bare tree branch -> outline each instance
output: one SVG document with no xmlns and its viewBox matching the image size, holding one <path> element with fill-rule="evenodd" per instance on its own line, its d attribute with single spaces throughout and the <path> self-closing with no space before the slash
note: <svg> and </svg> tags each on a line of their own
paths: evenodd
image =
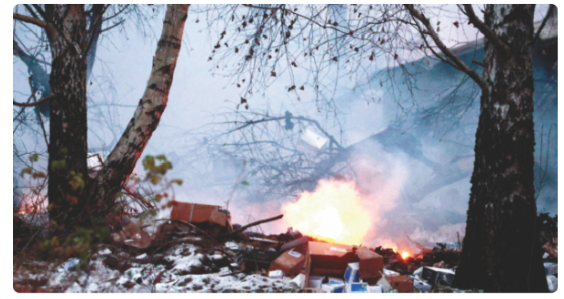
<svg viewBox="0 0 564 299">
<path fill-rule="evenodd" d="M 13 13 L 13 19 L 32 24 L 46 29 L 47 28 L 47 24 L 45 21 L 35 18 L 19 14 L 15 13 Z"/>
<path fill-rule="evenodd" d="M 480 87 L 484 95 L 488 95 L 489 93 L 487 86 L 484 80 L 475 72 L 467 66 L 456 56 L 450 51 L 438 36 L 436 32 L 428 19 L 415 9 L 413 5 L 406 5 L 405 6 L 413 17 L 422 22 L 426 28 L 428 33 L 444 55 L 454 62 L 454 63 L 459 69 L 465 73 L 477 83 Z M 425 33 L 421 32 L 422 36 Z"/>
<path fill-rule="evenodd" d="M 101 25 L 103 15 L 109 6 L 110 5 L 103 5 L 101 11 L 97 12 L 97 17 L 94 22 L 90 24 L 91 28 L 90 36 L 87 44 L 85 50 L 84 48 L 84 53 L 88 53 L 91 47 L 94 40 L 97 36 L 97 31 L 101 28 L 100 23 Z"/>
<path fill-rule="evenodd" d="M 37 11 L 44 20 L 45 18 L 45 12 L 41 6 L 37 4 L 33 4 L 33 6 Z"/>
<path fill-rule="evenodd" d="M 13 100 L 13 105 L 20 107 L 32 107 L 37 106 L 43 103 L 48 101 L 53 98 L 54 98 L 54 95 L 49 95 L 51 96 L 44 97 L 39 100 L 34 102 L 35 103 L 20 103 Z"/>
<path fill-rule="evenodd" d="M 546 15 L 536 33 L 533 40 L 532 44 L 534 45 L 539 38 L 542 31 L 548 20 L 552 15 L 554 11 L 555 7 L 555 5 L 550 5 L 549 9 Z"/>
<path fill-rule="evenodd" d="M 124 20 L 120 20 L 120 21 L 106 28 L 102 29 L 102 33 L 110 30 L 118 26 L 123 24 L 126 21 Z"/>
<path fill-rule="evenodd" d="M 37 19 L 39 19 L 38 15 L 35 12 L 29 4 L 24 4 L 24 6 L 27 10 L 32 16 L 33 17 Z"/>
<path fill-rule="evenodd" d="M 39 112 L 39 111 L 36 110 L 37 117 L 38 117 L 43 134 L 44 138 L 47 148 L 49 148 L 49 144 L 47 134 L 44 125 L 43 121 Z M 32 80 L 32 76 L 30 76 L 28 80 L 30 89 L 35 103 L 37 100 L 35 94 L 36 92 L 33 87 Z M 45 100 L 46 98 L 50 98 L 48 97 L 47 97 L 43 99 Z"/>
</svg>

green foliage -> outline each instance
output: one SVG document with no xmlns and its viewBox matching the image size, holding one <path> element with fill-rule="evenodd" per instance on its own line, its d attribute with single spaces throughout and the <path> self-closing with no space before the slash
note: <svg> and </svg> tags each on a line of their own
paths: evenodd
<svg viewBox="0 0 564 299">
<path fill-rule="evenodd" d="M 46 176 L 47 175 L 43 172 L 41 171 L 36 172 L 32 173 L 32 175 L 33 179 L 40 178 L 45 178 Z"/>
<path fill-rule="evenodd" d="M 56 160 L 52 161 L 51 168 L 54 171 L 65 170 L 66 168 L 66 160 L 62 159 L 63 160 Z"/>
<path fill-rule="evenodd" d="M 27 168 L 22 169 L 21 173 L 20 174 L 21 177 L 24 177 L 25 174 L 27 174 L 31 175 L 33 170 L 33 169 L 29 167 Z"/>
<path fill-rule="evenodd" d="M 80 189 L 78 188 L 83 188 L 85 187 L 85 183 L 83 179 L 82 178 L 82 174 L 80 173 L 76 173 L 73 171 L 71 171 L 70 174 L 70 179 L 69 184 L 70 184 L 72 189 L 75 190 Z"/>
<path fill-rule="evenodd" d="M 95 245 L 110 239 L 110 232 L 108 228 L 104 226 L 96 226 L 92 228 L 77 227 L 75 232 L 66 237 L 63 243 L 58 236 L 54 236 L 44 241 L 39 245 L 39 249 L 45 254 L 50 257 L 59 258 L 67 258 L 73 256 L 77 257 L 84 262 L 89 258 L 92 251 L 95 250 Z M 93 219 L 93 223 L 97 223 L 101 221 L 100 219 Z M 56 222 L 52 221 L 51 225 L 56 225 Z"/>
<path fill-rule="evenodd" d="M 156 185 L 162 180 L 162 176 L 158 175 L 152 175 L 150 178 L 150 182 L 154 185 Z"/>
<path fill-rule="evenodd" d="M 41 171 L 36 171 L 33 166 L 34 162 L 37 162 L 39 158 L 39 154 L 36 153 L 29 155 L 28 159 L 32 162 L 30 167 L 23 168 L 20 173 L 20 177 L 24 177 L 26 174 L 29 175 L 34 179 L 41 178 L 46 178 L 46 176 L 45 172 Z"/>
<path fill-rule="evenodd" d="M 147 178 L 153 185 L 157 185 L 161 182 L 163 177 L 167 172 L 168 170 L 172 169 L 172 162 L 168 161 L 165 155 L 159 155 L 155 157 L 151 155 L 146 155 L 142 162 L 144 168 L 147 172 Z M 160 161 L 160 164 L 157 164 L 157 161 Z"/>
<path fill-rule="evenodd" d="M 37 162 L 38 160 L 39 155 L 36 153 L 33 154 L 29 156 L 29 160 L 32 162 Z"/>
</svg>

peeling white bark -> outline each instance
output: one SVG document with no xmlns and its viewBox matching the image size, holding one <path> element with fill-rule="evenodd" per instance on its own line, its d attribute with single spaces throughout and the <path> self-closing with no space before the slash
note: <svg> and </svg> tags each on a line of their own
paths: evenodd
<svg viewBox="0 0 564 299">
<path fill-rule="evenodd" d="M 189 5 L 168 5 L 163 24 L 162 32 L 153 61 L 151 73 L 143 96 L 131 120 L 122 136 L 108 157 L 101 170 L 93 183 L 89 198 L 94 203 L 103 210 L 110 207 L 114 200 L 116 195 L 133 170 L 136 163 L 157 126 L 167 104 L 169 91 L 171 86 L 181 44 L 184 27 Z"/>
</svg>

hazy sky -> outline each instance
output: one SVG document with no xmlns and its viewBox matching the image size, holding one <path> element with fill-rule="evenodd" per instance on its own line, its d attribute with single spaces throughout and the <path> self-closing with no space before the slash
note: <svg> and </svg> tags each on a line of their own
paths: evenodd
<svg viewBox="0 0 564 299">
<path fill-rule="evenodd" d="M 126 31 L 115 29 L 100 39 L 93 74 L 92 85 L 89 85 L 89 148 L 98 148 L 120 137 L 145 89 L 158 39 L 160 35 L 165 8 L 161 5 L 159 11 L 149 19 L 146 36 L 142 35 L 137 25 L 132 22 L 125 22 Z M 201 131 L 203 126 L 216 121 L 225 121 L 219 114 L 234 110 L 240 98 L 240 89 L 228 83 L 228 79 L 218 75 L 212 76 L 210 69 L 213 65 L 208 59 L 215 41 L 208 38 L 204 17 L 189 13 L 185 28 L 184 38 L 169 97 L 169 101 L 160 123 L 143 153 L 154 155 L 173 152 L 183 153 L 185 144 L 192 142 L 193 132 Z M 386 128 L 394 116 L 385 114 L 380 105 L 367 105 L 361 94 L 356 93 L 358 98 L 338 103 L 345 145 L 352 144 Z M 248 99 L 251 111 L 263 111 L 267 109 L 277 115 L 282 115 L 287 109 L 296 115 L 319 118 L 312 94 L 306 91 L 301 101 L 297 102 L 294 96 L 287 92 L 287 81 L 280 79 L 268 89 L 264 97 L 258 94 Z M 456 7 L 450 6 L 435 11 L 442 17 L 441 36 L 448 43 L 454 40 L 462 41 L 475 38 L 477 30 L 465 23 L 458 29 L 452 24 Z M 28 96 L 27 70 L 18 58 L 13 57 L 14 99 L 23 103 Z M 24 143 L 31 150 L 45 148 L 42 139 L 13 137 L 19 147 Z M 343 80 L 336 96 L 350 94 L 351 83 Z M 541 20 L 547 9 L 547 5 L 538 5 L 535 20 Z M 222 205 L 223 198 L 210 199 L 195 199 L 195 201 Z M 172 177 L 181 177 L 187 169 L 174 169 Z M 329 122 L 328 132 L 338 135 L 338 128 Z M 271 214 L 277 213 L 277 207 L 271 207 Z M 176 191 L 180 194 L 188 191 L 181 188 Z M 109 125 L 113 126 L 113 132 L 107 129 Z M 466 182 L 460 189 L 468 188 Z"/>
</svg>

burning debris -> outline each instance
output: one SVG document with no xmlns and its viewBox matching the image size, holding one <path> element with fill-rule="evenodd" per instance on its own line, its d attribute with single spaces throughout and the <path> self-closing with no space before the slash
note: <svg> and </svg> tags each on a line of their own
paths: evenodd
<svg viewBox="0 0 564 299">
<path fill-rule="evenodd" d="M 361 196 L 354 183 L 341 180 L 321 180 L 314 192 L 303 192 L 296 202 L 288 204 L 282 207 L 282 211 L 286 217 L 286 221 L 294 228 L 307 235 L 312 236 L 317 239 L 326 241 L 352 245 L 361 243 L 370 229 L 370 216 L 367 210 L 363 208 Z"/>
<path fill-rule="evenodd" d="M 451 287 L 460 256 L 460 243 L 438 243 L 432 248 L 414 242 L 406 235 L 404 244 L 412 244 L 401 249 L 380 247 L 373 248 L 360 244 L 368 230 L 359 194 L 352 183 L 338 181 L 322 182 L 313 194 L 305 192 L 296 202 L 283 207 L 284 214 L 244 225 L 232 224 L 230 212 L 218 206 L 192 203 L 172 202 L 171 219 L 164 219 L 152 230 L 141 222 L 132 221 L 119 231 L 112 234 L 113 244 L 101 247 L 99 251 L 83 261 L 72 257 L 61 264 L 29 263 L 26 268 L 14 272 L 14 289 L 21 291 L 94 292 L 295 292 L 318 293 L 402 293 L 425 292 L 466 292 Z M 545 246 L 545 268 L 550 291 L 557 290 L 557 239 L 555 230 L 557 219 L 541 215 L 543 226 L 540 234 L 548 240 Z M 284 218 L 296 226 L 279 235 L 268 235 L 246 231 L 252 227 Z"/>
</svg>

